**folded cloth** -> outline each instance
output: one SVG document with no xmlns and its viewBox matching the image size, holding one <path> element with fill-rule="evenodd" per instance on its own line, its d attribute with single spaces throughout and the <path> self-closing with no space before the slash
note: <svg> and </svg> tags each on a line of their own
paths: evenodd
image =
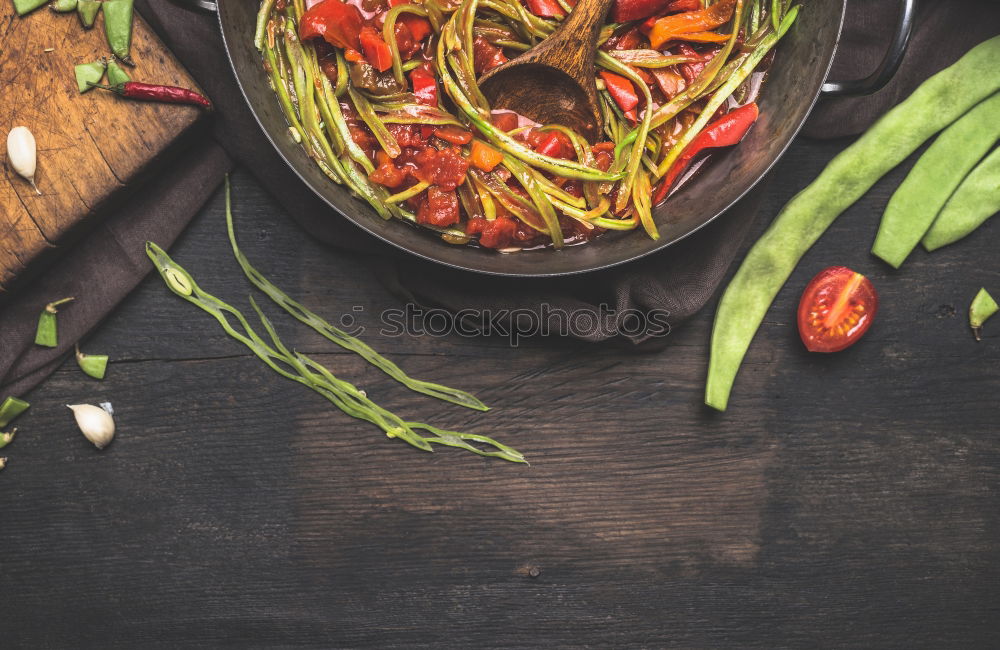
<svg viewBox="0 0 1000 650">
<path fill-rule="evenodd" d="M 533 280 L 525 290 L 525 283 L 444 269 L 400 253 L 348 223 L 308 190 L 272 149 L 244 103 L 226 60 L 215 17 L 195 12 L 166 0 L 138 0 L 137 8 L 215 102 L 214 141 L 200 142 L 185 154 L 188 159 L 150 181 L 150 185 L 81 242 L 44 275 L 6 299 L 0 318 L 0 395 L 23 393 L 49 375 L 72 345 L 113 309 L 150 269 L 141 244 L 149 238 L 168 246 L 193 217 L 234 161 L 247 167 L 303 228 L 318 239 L 344 251 L 372 256 L 386 285 L 405 300 L 430 308 L 488 310 L 497 316 L 500 331 L 517 330 L 519 314 L 538 313 L 540 306 L 594 318 L 578 318 L 566 334 L 589 342 L 614 341 L 651 348 L 668 340 L 661 329 L 637 326 L 633 319 L 607 319 L 605 307 L 619 314 L 664 315 L 672 328 L 699 310 L 712 297 L 745 239 L 760 201 L 759 189 L 703 230 L 662 254 L 600 273 L 561 279 Z M 954 0 L 947 3 L 933 3 L 921 12 L 911 53 L 895 81 L 873 98 L 830 99 L 820 104 L 807 132 L 830 136 L 857 133 L 932 73 L 957 58 L 961 50 L 995 32 L 1000 4 L 981 0 Z M 896 2 L 859 2 L 851 2 L 849 26 L 835 74 L 843 78 L 863 76 L 875 66 L 893 27 Z M 52 350 L 32 345 L 38 314 L 49 299 L 75 294 L 78 302 L 60 312 L 61 347 Z"/>
</svg>

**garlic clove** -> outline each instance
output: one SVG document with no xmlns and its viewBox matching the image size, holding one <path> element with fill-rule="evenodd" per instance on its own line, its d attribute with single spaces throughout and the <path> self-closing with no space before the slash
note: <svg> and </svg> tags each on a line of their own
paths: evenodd
<svg viewBox="0 0 1000 650">
<path fill-rule="evenodd" d="M 113 440 L 115 433 L 115 426 L 113 418 L 108 412 L 97 406 L 86 404 L 67 405 L 73 412 L 77 425 L 86 438 L 100 450 L 106 447 Z"/>
<path fill-rule="evenodd" d="M 13 170 L 30 182 L 37 194 L 41 194 L 34 181 L 37 162 L 37 148 L 35 139 L 29 128 L 22 126 L 16 126 L 8 133 L 7 142 L 7 159 Z"/>
</svg>

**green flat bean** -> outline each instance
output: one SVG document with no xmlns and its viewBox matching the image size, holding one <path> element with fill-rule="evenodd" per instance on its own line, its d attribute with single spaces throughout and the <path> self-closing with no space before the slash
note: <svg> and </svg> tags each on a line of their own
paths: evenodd
<svg viewBox="0 0 1000 650">
<path fill-rule="evenodd" d="M 954 191 L 1000 138 L 1000 92 L 980 103 L 942 132 L 921 156 L 888 203 L 871 252 L 895 268 L 899 267 L 924 236 Z"/>
<path fill-rule="evenodd" d="M 8 396 L 0 405 L 0 428 L 6 427 L 12 421 L 26 411 L 31 406 L 28 402 L 12 396 Z"/>
<path fill-rule="evenodd" d="M 225 183 L 225 208 L 228 234 L 234 256 L 249 281 L 288 313 L 332 342 L 357 354 L 392 378 L 416 392 L 481 411 L 486 411 L 490 409 L 478 399 L 467 392 L 412 378 L 395 364 L 382 356 L 362 341 L 337 328 L 301 304 L 293 300 L 252 266 L 238 245 L 234 227 L 229 179 L 227 177 Z"/>
<path fill-rule="evenodd" d="M 104 75 L 106 67 L 106 63 L 103 59 L 99 61 L 76 65 L 74 68 L 75 77 L 78 85 L 78 89 L 81 94 L 92 89 L 94 84 L 100 83 Z"/>
<path fill-rule="evenodd" d="M 25 15 L 45 4 L 46 0 L 13 0 L 13 4 L 16 12 L 19 16 Z"/>
<path fill-rule="evenodd" d="M 924 247 L 930 252 L 967 236 L 1000 210 L 1000 149 L 995 149 L 974 168 L 954 192 L 922 240 Z"/>
<path fill-rule="evenodd" d="M 105 375 L 108 362 L 109 359 L 107 355 L 91 355 L 82 353 L 77 344 L 75 357 L 78 365 L 85 374 L 97 379 L 103 379 Z"/>
<path fill-rule="evenodd" d="M 134 0 L 105 0 L 103 5 L 105 33 L 108 44 L 115 56 L 121 61 L 131 65 L 130 48 L 133 26 L 133 14 Z"/>
<path fill-rule="evenodd" d="M 152 242 L 146 242 L 146 252 L 168 287 L 173 293 L 213 316 L 228 335 L 243 344 L 271 369 L 286 378 L 301 384 L 320 394 L 347 415 L 370 422 L 378 427 L 390 438 L 397 438 L 425 451 L 433 451 L 432 445 L 436 444 L 461 448 L 478 455 L 497 458 L 519 463 L 527 462 L 521 453 L 486 436 L 443 430 L 420 422 L 407 422 L 372 401 L 366 393 L 347 381 L 337 378 L 326 368 L 311 358 L 288 349 L 279 338 L 273 326 L 251 297 L 250 303 L 271 340 L 267 342 L 252 328 L 243 314 L 230 305 L 201 289 L 191 275 L 168 256 L 166 252 Z M 433 435 L 423 437 L 416 430 L 427 431 Z M 488 448 L 484 449 L 469 443 L 476 443 Z"/>
<path fill-rule="evenodd" d="M 97 16 L 101 9 L 103 3 L 99 0 L 78 0 L 77 7 L 78 16 L 83 27 L 89 29 L 94 25 Z"/>
<path fill-rule="evenodd" d="M 58 346 L 57 308 L 63 304 L 73 301 L 74 297 L 70 297 L 52 302 L 46 305 L 40 315 L 36 331 L 35 344 L 53 348 Z"/>
<path fill-rule="evenodd" d="M 77 8 L 77 0 L 55 0 L 50 6 L 53 11 L 61 13 L 67 13 L 75 11 Z"/>
<path fill-rule="evenodd" d="M 719 410 L 725 410 L 733 383 L 744 355 L 769 306 L 804 254 L 843 211 L 857 200 L 882 176 L 897 165 L 928 139 L 1000 88 L 1000 37 L 995 37 L 973 48 L 956 63 L 929 78 L 905 100 L 887 113 L 862 136 L 830 162 L 817 179 L 803 190 L 784 207 L 769 228 L 750 250 L 721 298 L 714 321 L 705 403 Z"/>
<path fill-rule="evenodd" d="M 1000 306 L 986 290 L 985 288 L 981 288 L 974 298 L 969 309 L 969 318 L 970 326 L 977 341 L 981 340 L 982 327 L 985 321 L 1000 310 Z"/>
<path fill-rule="evenodd" d="M 108 81 L 109 85 L 114 86 L 118 86 L 131 80 L 131 78 L 117 62 L 113 60 L 110 60 L 107 67 Z"/>
</svg>

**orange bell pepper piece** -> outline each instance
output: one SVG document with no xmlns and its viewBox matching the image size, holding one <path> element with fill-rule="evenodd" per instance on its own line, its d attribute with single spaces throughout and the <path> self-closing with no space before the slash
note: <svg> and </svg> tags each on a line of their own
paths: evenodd
<svg viewBox="0 0 1000 650">
<path fill-rule="evenodd" d="M 649 34 L 652 49 L 660 49 L 666 42 L 679 38 L 683 35 L 709 31 L 717 28 L 729 21 L 732 17 L 736 4 L 736 0 L 720 0 L 706 9 L 691 11 L 665 16 L 656 20 Z"/>
<path fill-rule="evenodd" d="M 470 163 L 482 171 L 489 172 L 502 162 L 504 154 L 500 152 L 481 141 L 477 139 L 472 142 L 471 150 L 469 158 Z"/>
</svg>

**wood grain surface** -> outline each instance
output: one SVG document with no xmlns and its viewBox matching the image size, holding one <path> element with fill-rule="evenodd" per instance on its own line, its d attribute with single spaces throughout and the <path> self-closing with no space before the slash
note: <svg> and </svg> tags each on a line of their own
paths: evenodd
<svg viewBox="0 0 1000 650">
<path fill-rule="evenodd" d="M 247 255 L 269 278 L 335 322 L 348 313 L 369 342 L 416 376 L 472 390 L 494 408 L 481 415 L 410 393 L 263 302 L 287 344 L 319 358 L 397 413 L 491 434 L 528 454 L 530 467 L 485 460 L 453 450 L 424 454 L 342 415 L 316 394 L 275 375 L 222 332 L 212 318 L 170 294 L 158 278 L 148 278 L 82 348 L 112 356 L 106 380 L 86 378 L 71 359 L 33 394 L 0 480 L 0 646 L 7 648 L 535 648 L 1000 648 L 1000 410 L 1000 322 L 990 322 L 978 345 L 968 330 L 964 311 L 980 285 L 1000 292 L 1000 266 L 995 255 L 1000 223 L 990 223 L 965 241 L 930 255 L 918 250 L 900 271 L 892 271 L 868 253 L 881 211 L 912 159 L 846 213 L 805 257 L 766 318 L 743 367 L 727 414 L 701 405 L 713 305 L 671 334 L 671 345 L 660 353 L 644 354 L 553 339 L 524 341 L 516 350 L 501 339 L 381 335 L 380 313 L 401 305 L 376 282 L 371 261 L 325 248 L 299 231 L 244 171 L 233 178 L 238 230 Z M 803 350 L 793 323 L 799 293 L 815 271 L 842 263 L 870 276 L 881 296 L 880 316 L 861 343 L 838 355 L 812 355 Z M 245 309 L 252 288 L 242 277 L 227 244 L 219 194 L 170 252 L 205 288 Z M 797 141 L 777 168 L 755 234 L 844 144 Z M 76 432 L 66 403 L 108 401 L 116 408 L 119 435 L 109 448 L 99 453 Z"/>
<path fill-rule="evenodd" d="M 127 101 L 99 89 L 79 94 L 73 66 L 111 55 L 105 39 L 102 14 L 90 31 L 82 27 L 75 12 L 61 15 L 43 7 L 19 19 L 9 1 L 2 3 L 0 61 L 0 83 L 4 98 L 0 105 L 0 130 L 3 136 L 3 155 L 6 163 L 6 133 L 15 126 L 27 126 L 35 136 L 39 150 L 36 178 L 40 196 L 6 164 L 0 186 L 0 292 L 30 267 L 34 266 L 48 249 L 67 246 L 86 225 L 128 190 L 137 177 L 152 170 L 155 163 L 169 153 L 170 145 L 192 130 L 203 116 L 196 108 Z M 131 48 L 136 67 L 126 69 L 133 79 L 196 88 L 196 84 L 137 14 Z"/>
</svg>

